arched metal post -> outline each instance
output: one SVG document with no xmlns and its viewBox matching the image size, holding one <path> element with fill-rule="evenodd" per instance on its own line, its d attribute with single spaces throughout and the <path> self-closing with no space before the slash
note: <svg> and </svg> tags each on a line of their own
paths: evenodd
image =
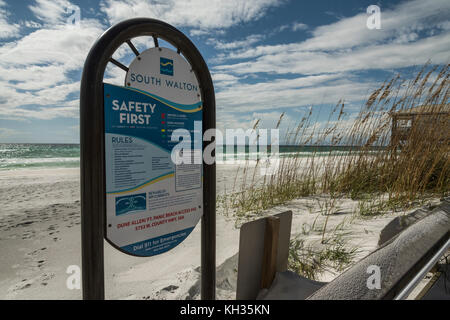
<svg viewBox="0 0 450 320">
<path fill-rule="evenodd" d="M 168 24 L 155 19 L 143 18 L 135 18 L 118 23 L 106 31 L 96 42 L 91 49 L 85 62 L 82 76 L 80 94 L 80 102 L 81 202 L 82 274 L 83 299 L 104 299 L 104 245 L 106 204 L 105 203 L 105 182 L 103 80 L 105 69 L 113 54 L 122 44 L 135 37 L 142 36 L 151 36 L 155 38 L 160 38 L 170 43 L 181 52 L 190 64 L 195 73 L 201 89 L 203 108 L 203 134 L 206 130 L 215 128 L 215 98 L 214 89 L 210 73 L 206 64 L 200 53 L 192 42 L 180 31 Z M 215 270 L 216 222 L 215 218 L 216 174 L 215 163 L 210 165 L 203 163 L 203 214 L 201 224 L 201 299 L 215 299 Z"/>
</svg>

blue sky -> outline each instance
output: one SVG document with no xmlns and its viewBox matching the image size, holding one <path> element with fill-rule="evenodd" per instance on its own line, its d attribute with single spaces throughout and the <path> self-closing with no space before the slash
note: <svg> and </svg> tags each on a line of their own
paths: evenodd
<svg viewBox="0 0 450 320">
<path fill-rule="evenodd" d="M 48 0 L 11 1 L 0 0 L 0 142 L 46 142 L 79 143 L 79 85 L 84 60 L 92 44 L 108 27 L 124 19 L 142 16 L 160 19 L 172 24 L 188 35 L 201 51 L 212 73 L 216 92 L 218 128 L 250 128 L 256 119 L 261 119 L 261 128 L 273 128 L 280 114 L 285 111 L 285 127 L 291 125 L 300 119 L 306 110 L 312 107 L 319 122 L 328 119 L 328 110 L 342 98 L 346 101 L 350 118 L 370 92 L 387 79 L 398 73 L 406 77 L 430 60 L 435 64 L 444 64 L 450 61 L 450 0 L 393 1 L 337 0 L 298 1 L 278 0 L 185 0 L 149 1 L 137 0 L 90 0 L 86 1 Z M 370 15 L 366 12 L 368 5 L 378 5 L 381 10 L 381 29 L 368 29 L 366 22 Z M 119 68 L 108 67 L 105 81 L 122 85 L 125 74 Z M 114 57 L 128 64 L 134 55 L 125 47 L 116 52 Z M 151 38 L 135 39 L 135 43 L 141 51 L 153 45 Z M 67 22 L 78 7 L 81 19 L 77 25 Z"/>
</svg>

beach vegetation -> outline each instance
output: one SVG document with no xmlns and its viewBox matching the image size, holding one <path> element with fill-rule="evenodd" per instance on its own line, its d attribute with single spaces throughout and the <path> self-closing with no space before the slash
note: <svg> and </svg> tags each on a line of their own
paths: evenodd
<svg viewBox="0 0 450 320">
<path fill-rule="evenodd" d="M 426 63 L 412 79 L 403 80 L 398 74 L 370 93 L 357 114 L 347 112 L 344 100 L 340 101 L 331 109 L 327 123 L 316 123 L 311 108 L 307 110 L 296 126 L 286 134 L 285 143 L 294 150 L 286 157 L 281 152 L 279 166 L 273 175 L 258 176 L 259 170 L 264 164 L 259 161 L 253 162 L 248 161 L 238 169 L 233 190 L 220 199 L 238 219 L 257 216 L 266 210 L 298 198 L 327 193 L 333 199 L 346 197 L 359 201 L 359 211 L 362 216 L 373 216 L 402 206 L 406 207 L 425 197 L 442 197 L 448 195 L 450 190 L 450 110 L 448 102 L 450 94 L 449 77 L 449 65 L 437 67 Z M 392 120 L 399 115 L 414 118 L 413 126 L 409 120 L 399 125 Z M 281 114 L 276 129 L 282 122 L 285 114 Z M 309 147 L 312 151 L 305 153 L 301 147 Z"/>
<path fill-rule="evenodd" d="M 314 208 L 319 208 L 319 214 L 312 225 L 303 225 L 300 232 L 291 238 L 289 250 L 288 269 L 310 279 L 317 279 L 325 272 L 340 272 L 351 265 L 358 250 L 348 244 L 349 238 L 341 225 L 333 229 L 328 227 L 329 217 L 339 213 L 339 200 L 344 198 L 356 201 L 355 211 L 351 219 L 359 218 L 368 219 L 391 212 L 403 211 L 425 204 L 431 199 L 441 198 L 450 195 L 450 106 L 449 65 L 437 66 L 426 64 L 412 78 L 404 80 L 400 75 L 394 76 L 370 93 L 358 112 L 348 112 L 343 99 L 332 107 L 327 122 L 318 123 L 314 117 L 313 108 L 309 108 L 293 129 L 288 130 L 285 139 L 288 148 L 292 150 L 288 155 L 279 154 L 280 160 L 277 170 L 271 175 L 258 175 L 259 169 L 265 165 L 260 161 L 247 161 L 239 167 L 234 180 L 233 190 L 220 196 L 220 204 L 235 217 L 237 226 L 244 221 L 267 215 L 268 209 L 283 205 L 295 199 L 313 197 L 317 202 Z M 281 114 L 276 127 L 280 127 L 285 114 Z"/>
<path fill-rule="evenodd" d="M 298 234 L 290 241 L 288 261 L 288 269 L 300 275 L 313 280 L 317 280 L 319 276 L 325 272 L 329 272 L 333 273 L 342 271 L 351 265 L 357 252 L 357 247 L 349 244 L 347 238 L 348 234 L 344 230 L 344 222 L 338 225 L 324 237 L 326 225 L 318 226 L 316 222 L 317 218 L 312 225 L 303 224 L 302 231 Z M 310 236 L 315 233 L 322 234 L 321 241 Z"/>
</svg>

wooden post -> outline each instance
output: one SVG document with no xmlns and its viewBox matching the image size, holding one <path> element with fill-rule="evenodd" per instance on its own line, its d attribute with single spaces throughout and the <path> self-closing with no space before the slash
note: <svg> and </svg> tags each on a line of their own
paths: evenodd
<svg viewBox="0 0 450 320">
<path fill-rule="evenodd" d="M 279 237 L 280 219 L 277 217 L 272 216 L 266 218 L 266 224 L 264 242 L 264 249 L 262 265 L 261 288 L 269 288 L 271 285 L 275 276 L 277 264 L 278 242 Z"/>
<path fill-rule="evenodd" d="M 396 143 L 397 127 L 397 117 L 395 114 L 391 114 L 392 116 L 391 133 L 390 145 L 393 146 L 395 146 L 397 142 Z"/>
</svg>

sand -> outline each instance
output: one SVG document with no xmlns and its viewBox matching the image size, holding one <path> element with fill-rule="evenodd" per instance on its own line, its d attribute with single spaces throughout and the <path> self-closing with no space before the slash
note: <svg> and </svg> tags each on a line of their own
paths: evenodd
<svg viewBox="0 0 450 320">
<path fill-rule="evenodd" d="M 9 171 L 0 171 L 0 293 L 0 299 L 82 299 L 81 289 L 68 289 L 66 282 L 70 274 L 66 273 L 69 266 L 81 266 L 80 227 L 79 168 L 67 169 L 25 169 Z M 148 258 L 132 257 L 119 252 L 105 242 L 105 289 L 107 299 L 199 299 L 200 233 L 200 225 L 196 226 L 191 235 L 179 246 L 164 254 Z M 354 214 L 358 203 L 350 199 L 340 199 L 335 206 L 337 213 L 329 217 L 327 227 L 330 232 L 339 225 L 345 230 L 349 246 L 358 247 L 356 261 L 376 249 L 380 230 L 399 213 L 388 214 L 369 219 L 361 219 Z M 236 266 L 239 243 L 239 231 L 232 216 L 226 216 L 220 207 L 217 214 L 217 284 L 217 297 L 221 299 L 233 299 L 235 294 Z M 287 210 L 294 211 L 291 238 L 315 222 L 317 226 L 324 223 L 326 217 L 321 214 L 321 207 L 329 200 L 326 195 L 293 200 L 285 205 L 270 209 L 265 214 L 277 213 Z M 237 165 L 219 164 L 217 170 L 217 190 L 219 194 L 232 190 Z M 311 244 L 321 240 L 322 232 L 312 231 L 306 236 Z M 340 272 L 332 270 L 321 275 L 319 280 L 329 281 L 335 278 Z"/>
<path fill-rule="evenodd" d="M 66 282 L 70 274 L 65 273 L 70 265 L 81 266 L 80 224 L 79 169 L 27 169 L 0 172 L 0 257 L 0 299 L 82 299 L 81 290 L 67 288 Z M 189 295 L 188 291 L 199 278 L 198 268 L 200 264 L 200 227 L 199 223 L 190 236 L 180 245 L 167 253 L 149 258 L 133 257 L 120 253 L 105 242 L 105 271 L 106 297 L 110 299 L 184 299 Z M 221 215 L 217 215 L 217 264 L 222 263 L 237 251 L 239 232 L 234 226 L 234 221 Z"/>
</svg>

